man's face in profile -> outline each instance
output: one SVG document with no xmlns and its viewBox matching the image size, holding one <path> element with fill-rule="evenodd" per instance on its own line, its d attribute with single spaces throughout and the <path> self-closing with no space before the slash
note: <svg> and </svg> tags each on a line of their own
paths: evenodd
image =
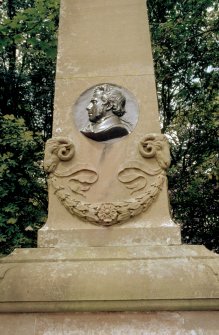
<svg viewBox="0 0 219 335">
<path fill-rule="evenodd" d="M 88 112 L 88 116 L 90 121 L 92 122 L 96 122 L 102 118 L 104 116 L 105 112 L 105 107 L 102 98 L 102 94 L 97 92 L 95 92 L 89 104 L 86 109 Z"/>
</svg>

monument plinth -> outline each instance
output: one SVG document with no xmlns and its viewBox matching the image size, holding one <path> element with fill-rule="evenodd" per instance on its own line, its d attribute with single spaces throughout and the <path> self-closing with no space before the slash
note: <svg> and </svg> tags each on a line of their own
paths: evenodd
<svg viewBox="0 0 219 335">
<path fill-rule="evenodd" d="M 49 211 L 47 224 L 38 232 L 38 249 L 18 249 L 0 261 L 0 312 L 111 311 L 188 310 L 216 310 L 219 304 L 218 257 L 203 247 L 182 245 L 180 239 L 180 228 L 170 219 L 167 191 L 166 171 L 170 163 L 170 157 L 167 139 L 160 132 L 150 39 L 144 0 L 82 0 L 61 0 L 61 6 L 53 136 L 47 143 L 44 166 L 48 174 L 49 192 Z"/>
</svg>

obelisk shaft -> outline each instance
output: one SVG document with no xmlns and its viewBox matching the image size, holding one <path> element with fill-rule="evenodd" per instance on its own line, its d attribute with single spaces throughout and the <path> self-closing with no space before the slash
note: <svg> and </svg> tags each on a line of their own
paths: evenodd
<svg viewBox="0 0 219 335">
<path fill-rule="evenodd" d="M 50 174 L 49 203 L 49 215 L 47 223 L 39 233 L 39 246 L 80 245 L 117 245 L 179 243 L 180 239 L 179 229 L 170 220 L 166 186 L 162 176 L 165 175 L 164 164 L 159 165 L 159 156 L 166 145 L 159 137 L 160 131 L 151 46 L 145 0 L 72 0 L 61 0 L 61 6 L 56 83 L 54 121 L 53 126 L 53 137 L 69 139 L 74 147 L 74 155 L 72 159 L 59 161 L 55 171 L 55 176 Z M 86 136 L 82 129 L 99 129 L 88 118 L 86 107 L 92 99 L 95 88 L 107 84 L 108 90 L 115 88 L 125 97 L 126 101 L 124 118 L 117 117 L 120 124 L 115 131 L 107 129 L 102 135 L 97 134 L 98 142 L 93 134 Z M 144 150 L 148 150 L 151 140 L 155 149 L 162 145 L 158 155 L 144 155 Z M 128 129 L 121 138 L 114 138 L 116 131 L 121 131 L 121 122 L 123 128 Z M 105 135 L 112 136 L 113 140 L 105 141 Z M 57 145 L 62 146 L 64 140 L 58 140 Z M 148 134 L 158 134 L 153 139 Z M 47 151 L 51 153 L 51 148 Z"/>
</svg>

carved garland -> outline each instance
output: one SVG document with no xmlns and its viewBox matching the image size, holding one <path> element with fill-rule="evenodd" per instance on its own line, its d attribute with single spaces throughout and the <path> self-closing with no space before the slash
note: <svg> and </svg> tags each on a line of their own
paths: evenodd
<svg viewBox="0 0 219 335">
<path fill-rule="evenodd" d="M 162 188 L 163 183 L 165 179 L 165 175 L 160 174 L 155 181 L 144 194 L 131 199 L 127 201 L 110 203 L 95 203 L 93 204 L 73 199 L 70 193 L 66 192 L 66 190 L 60 186 L 56 184 L 56 177 L 51 178 L 52 185 L 55 189 L 55 193 L 59 199 L 69 212 L 77 216 L 81 219 L 98 225 L 108 226 L 121 223 L 147 210 L 148 208 L 156 198 Z"/>
<path fill-rule="evenodd" d="M 55 193 L 61 202 L 70 213 L 77 216 L 84 221 L 103 226 L 108 226 L 116 224 L 120 224 L 141 213 L 147 210 L 157 197 L 161 190 L 166 177 L 165 176 L 165 170 L 168 166 L 170 161 L 168 151 L 168 146 L 167 141 L 163 135 L 149 134 L 139 143 L 139 151 L 143 157 L 155 157 L 160 167 L 160 168 L 153 173 L 156 177 L 155 181 L 151 184 L 143 194 L 134 197 L 126 201 L 110 203 L 90 203 L 75 199 L 72 195 L 71 191 L 60 185 L 60 175 L 55 171 L 59 161 L 63 161 L 70 160 L 74 154 L 74 145 L 68 138 L 54 138 L 48 141 L 46 149 L 44 167 L 49 174 L 50 172 L 49 181 L 55 189 Z M 95 171 L 86 169 L 96 175 L 93 182 L 97 182 L 98 176 Z M 62 175 L 64 176 L 69 175 L 69 173 Z M 118 179 L 123 182 L 121 178 Z"/>
</svg>

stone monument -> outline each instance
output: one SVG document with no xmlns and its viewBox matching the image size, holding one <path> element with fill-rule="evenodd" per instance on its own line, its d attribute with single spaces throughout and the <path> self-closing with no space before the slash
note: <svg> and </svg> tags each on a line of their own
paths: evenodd
<svg viewBox="0 0 219 335">
<path fill-rule="evenodd" d="M 170 163 L 170 157 L 167 139 L 160 132 L 151 47 L 145 2 L 141 0 L 82 0 L 62 0 L 61 5 L 53 135 L 46 145 L 44 167 L 48 174 L 49 196 L 49 208 L 47 224 L 38 232 L 38 249 L 18 249 L 0 261 L 0 320 L 0 324 L 9 326 L 10 320 L 22 320 L 29 325 L 28 331 L 22 329 L 19 335 L 46 334 L 46 325 L 35 332 L 33 325 L 41 317 L 37 314 L 11 314 L 22 312 L 43 313 L 45 323 L 53 322 L 48 312 L 140 312 L 132 317 L 139 321 L 146 335 L 147 316 L 141 311 L 173 311 L 166 315 L 176 328 L 174 311 L 195 311 L 192 315 L 184 312 L 177 314 L 185 324 L 191 317 L 194 324 L 209 332 L 209 327 L 200 326 L 203 316 L 209 316 L 208 312 L 199 312 L 219 309 L 218 257 L 202 246 L 181 245 L 180 227 L 170 219 L 167 191 L 166 171 Z M 75 324 L 76 329 L 82 331 L 77 323 L 74 314 L 60 314 L 56 320 L 58 327 L 68 318 Z M 92 324 L 93 314 L 81 315 L 78 320 L 86 320 Z M 151 317 L 159 326 L 161 315 L 151 313 Z M 98 314 L 98 318 L 108 318 L 113 322 L 113 316 Z M 54 331 L 47 334 L 65 334 L 60 331 Z M 212 316 L 216 326 L 216 311 Z M 122 321 L 123 315 L 118 313 L 118 320 Z M 100 334 L 107 334 L 107 328 Z M 98 327 L 94 321 L 93 328 Z"/>
</svg>

